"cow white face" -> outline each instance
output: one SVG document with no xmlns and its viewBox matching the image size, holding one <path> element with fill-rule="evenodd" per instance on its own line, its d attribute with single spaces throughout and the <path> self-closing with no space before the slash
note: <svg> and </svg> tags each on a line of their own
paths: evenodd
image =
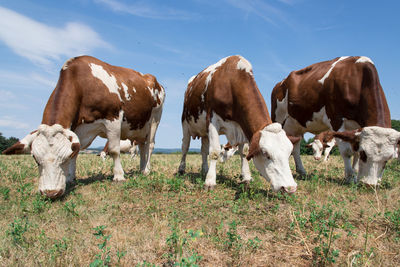
<svg viewBox="0 0 400 267">
<path fill-rule="evenodd" d="M 380 181 L 382 177 L 384 168 L 388 160 L 398 157 L 398 146 L 400 138 L 400 132 L 393 129 L 374 126 L 372 127 L 365 127 L 359 132 L 354 131 L 350 132 L 338 132 L 334 134 L 334 136 L 352 144 L 353 150 L 359 153 L 360 158 L 359 163 L 358 179 L 367 184 L 373 185 L 377 185 Z"/>
<path fill-rule="evenodd" d="M 400 133 L 395 130 L 389 128 L 375 127 L 365 127 L 360 133 L 356 133 L 359 139 L 359 147 L 358 151 L 360 156 L 358 179 L 367 184 L 373 185 L 377 185 L 380 181 L 382 177 L 384 168 L 388 160 L 398 157 L 398 144 L 400 137 Z"/>
<path fill-rule="evenodd" d="M 313 155 L 315 160 L 320 160 L 322 156 L 323 148 L 324 148 L 323 145 L 319 139 L 315 140 L 311 143 L 309 144 L 313 150 Z"/>
<path fill-rule="evenodd" d="M 255 140 L 254 136 L 250 145 L 250 150 L 247 159 L 253 158 L 254 163 L 260 174 L 270 182 L 274 191 L 284 190 L 289 193 L 295 193 L 298 184 L 295 182 L 289 166 L 289 158 L 294 147 L 279 123 L 274 123 L 265 127 L 260 133 L 258 145 L 253 143 Z"/>
<path fill-rule="evenodd" d="M 38 165 L 40 178 L 39 179 L 39 191 L 43 194 L 53 199 L 59 197 L 64 194 L 66 186 L 66 178 L 68 174 L 68 168 L 70 160 L 79 152 L 79 140 L 76 135 L 72 131 L 65 129 L 60 125 L 56 124 L 52 126 L 42 124 L 39 126 L 36 138 L 32 141 L 31 148 L 31 153 Z"/>
</svg>

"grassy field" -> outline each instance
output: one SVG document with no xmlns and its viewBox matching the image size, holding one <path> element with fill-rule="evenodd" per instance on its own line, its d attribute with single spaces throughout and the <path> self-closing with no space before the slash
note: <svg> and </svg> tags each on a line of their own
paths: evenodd
<svg viewBox="0 0 400 267">
<path fill-rule="evenodd" d="M 29 156 L 0 156 L 0 266 L 105 266 L 197 266 L 320 266 L 329 265 L 352 266 L 400 266 L 400 164 L 394 160 L 387 165 L 381 187 L 377 190 L 363 186 L 342 184 L 343 164 L 339 157 L 332 156 L 328 164 L 314 161 L 311 157 L 303 157 L 309 176 L 303 180 L 298 180 L 298 191 L 292 195 L 273 193 L 265 180 L 260 177 L 251 162 L 253 180 L 248 191 L 240 183 L 240 159 L 236 155 L 227 164 L 218 164 L 217 187 L 213 192 L 203 191 L 204 178 L 199 174 L 201 155 L 188 155 L 187 175 L 180 176 L 175 174 L 179 164 L 180 154 L 169 155 L 152 155 L 152 173 L 146 177 L 138 173 L 139 159 L 131 160 L 127 155 L 123 155 L 123 164 L 128 180 L 123 183 L 112 183 L 111 158 L 104 163 L 94 155 L 79 155 L 77 170 L 77 185 L 70 188 L 62 199 L 52 202 L 37 195 L 38 172 L 34 160 Z"/>
</svg>

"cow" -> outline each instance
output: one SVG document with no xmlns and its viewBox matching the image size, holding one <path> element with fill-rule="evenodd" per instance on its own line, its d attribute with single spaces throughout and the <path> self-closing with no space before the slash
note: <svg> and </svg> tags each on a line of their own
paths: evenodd
<svg viewBox="0 0 400 267">
<path fill-rule="evenodd" d="M 236 145 L 237 146 L 233 146 L 228 142 L 227 144 L 223 145 L 221 145 L 220 162 L 225 162 L 229 160 L 236 152 L 240 148 Z"/>
<path fill-rule="evenodd" d="M 328 161 L 330 153 L 333 148 L 336 144 L 336 141 L 334 137 L 334 132 L 329 131 L 325 131 L 315 136 L 314 140 L 310 144 L 305 145 L 313 149 L 313 155 L 315 160 L 320 160 L 322 156 L 323 151 L 325 156 L 323 161 L 326 162 Z"/>
<path fill-rule="evenodd" d="M 39 171 L 39 191 L 51 199 L 57 198 L 63 195 L 66 188 L 66 183 L 75 181 L 75 172 L 76 160 L 79 150 L 88 147 L 97 135 L 108 139 L 108 150 L 114 161 L 113 174 L 113 181 L 125 181 L 124 172 L 121 165 L 120 156 L 120 139 L 128 139 L 138 141 L 140 149 L 140 171 L 146 175 L 150 170 L 150 157 L 154 147 L 155 134 L 160 121 L 165 95 L 165 91 L 153 75 L 141 73 L 127 68 L 110 65 L 93 57 L 87 56 L 79 56 L 66 61 L 60 71 L 59 80 L 44 109 L 42 121 L 37 130 L 29 134 L 19 142 L 4 152 L 4 154 L 14 154 L 23 151 L 30 151 L 38 165 Z"/>
<path fill-rule="evenodd" d="M 380 84 L 378 74 L 374 64 L 368 57 L 348 56 L 313 64 L 300 70 L 291 72 L 289 76 L 275 86 L 271 95 L 272 121 L 281 123 L 288 135 L 301 137 L 306 131 L 315 134 L 328 130 L 337 132 L 338 146 L 345 165 L 345 177 L 347 182 L 356 182 L 361 179 L 361 181 L 375 186 L 379 180 L 381 168 L 393 153 L 398 132 L 387 128 L 391 127 L 390 113 L 383 90 Z M 354 152 L 365 153 L 370 160 L 364 161 L 367 157 L 361 157 L 360 169 L 356 177 L 351 164 L 350 159 Z M 306 175 L 300 156 L 300 144 L 296 143 L 293 152 L 297 172 L 301 175 Z M 372 155 L 378 144 L 383 146 L 376 151 L 387 151 L 377 155 Z M 353 130 L 362 128 L 362 132 L 354 132 Z M 368 128 L 372 126 L 377 126 L 382 129 Z M 345 140 L 354 140 L 353 145 Z M 375 139 L 379 143 L 374 143 L 371 139 Z M 358 155 L 354 155 L 356 164 Z"/>
<path fill-rule="evenodd" d="M 139 154 L 139 150 L 136 141 L 132 141 L 128 139 L 124 140 L 120 140 L 120 152 L 123 153 L 130 153 L 132 159 L 137 155 Z M 99 155 L 102 159 L 104 162 L 105 160 L 107 155 L 109 155 L 108 147 L 109 143 L 108 141 Z"/>
<path fill-rule="evenodd" d="M 264 100 L 255 82 L 251 64 L 244 58 L 240 56 L 229 56 L 208 67 L 198 74 L 190 79 L 185 93 L 182 117 L 182 128 L 183 132 L 182 147 L 182 156 L 179 168 L 179 173 L 185 173 L 186 157 L 190 143 L 190 138 L 201 137 L 202 171 L 206 174 L 205 189 L 213 189 L 216 185 L 216 166 L 220 153 L 219 134 L 225 134 L 230 144 L 238 145 L 240 150 L 243 150 L 244 144 L 249 143 L 248 151 L 241 152 L 241 164 L 242 182 L 248 183 L 251 179 L 248 161 L 252 158 L 256 167 L 263 177 L 270 182 L 274 191 L 282 190 L 291 193 L 295 192 L 297 185 L 293 178 L 289 165 L 289 157 L 293 147 L 279 123 L 272 123 Z M 208 169 L 207 158 L 209 154 L 210 166 Z"/>
</svg>

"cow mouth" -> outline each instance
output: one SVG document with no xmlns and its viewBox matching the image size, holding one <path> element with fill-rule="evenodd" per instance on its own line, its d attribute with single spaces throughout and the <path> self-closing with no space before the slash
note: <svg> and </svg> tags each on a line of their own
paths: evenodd
<svg viewBox="0 0 400 267">
<path fill-rule="evenodd" d="M 292 186 L 288 186 L 290 187 L 282 187 L 281 191 L 285 193 L 292 194 L 296 192 L 297 188 L 298 187 Z"/>
</svg>

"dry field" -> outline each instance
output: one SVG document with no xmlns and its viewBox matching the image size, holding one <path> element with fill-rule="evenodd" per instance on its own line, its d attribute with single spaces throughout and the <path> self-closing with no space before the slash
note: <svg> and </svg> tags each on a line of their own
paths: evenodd
<svg viewBox="0 0 400 267">
<path fill-rule="evenodd" d="M 166 155 L 153 155 L 152 162 L 153 172 L 147 177 L 138 174 L 139 159 L 132 160 L 126 155 L 122 156 L 127 179 L 124 183 L 112 183 L 111 158 L 104 163 L 96 155 L 79 155 L 77 170 L 78 183 L 69 189 L 62 199 L 51 202 L 37 194 L 38 171 L 34 160 L 29 156 L 0 156 L 0 266 L 7 266 L 242 266 L 400 266 L 400 164 L 394 160 L 388 163 L 380 189 L 375 189 L 353 184 L 342 184 L 343 166 L 340 158 L 332 156 L 328 164 L 314 161 L 312 157 L 302 156 L 309 175 L 305 180 L 298 180 L 298 191 L 292 195 L 273 193 L 264 179 L 260 177 L 251 162 L 252 172 L 254 179 L 247 191 L 240 183 L 240 159 L 236 155 L 227 163 L 218 165 L 217 188 L 210 192 L 203 190 L 203 177 L 199 174 L 201 155 L 188 155 L 187 175 L 179 176 L 175 174 L 179 164 L 180 154 Z"/>
</svg>

